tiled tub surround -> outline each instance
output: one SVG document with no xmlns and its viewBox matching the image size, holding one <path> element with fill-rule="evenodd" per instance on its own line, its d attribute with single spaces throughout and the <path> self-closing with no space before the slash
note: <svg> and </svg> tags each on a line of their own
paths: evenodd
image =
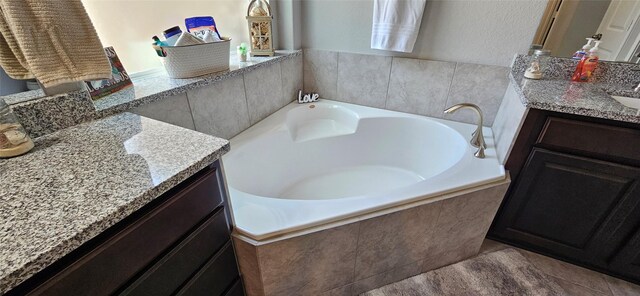
<svg viewBox="0 0 640 296">
<path fill-rule="evenodd" d="M 0 160 L 0 178 L 5 186 L 0 187 L 0 217 L 3 227 L 0 231 L 0 293 L 4 293 L 121 220 L 213 162 L 230 149 L 227 141 L 129 113 L 121 114 L 75 126 L 35 139 L 36 148 L 28 154 L 17 158 Z"/>
<path fill-rule="evenodd" d="M 240 264 L 249 295 L 316 295 L 336 289 L 357 293 L 428 270 L 476 255 L 510 180 L 497 160 L 490 128 L 485 128 L 487 145 L 486 159 L 479 159 L 472 156 L 476 149 L 469 144 L 474 125 L 327 100 L 312 104 L 302 105 L 292 103 L 232 139 L 230 144 L 235 148 L 223 157 L 234 219 L 234 236 Z"/>
<path fill-rule="evenodd" d="M 384 285 L 475 256 L 479 251 L 487 231 L 509 184 L 509 179 L 476 188 L 450 194 L 437 199 L 397 208 L 377 216 L 363 216 L 338 225 L 332 225 L 314 231 L 261 242 L 251 240 L 236 233 L 233 238 L 248 295 L 356 295 Z"/>
<path fill-rule="evenodd" d="M 458 103 L 467 102 L 477 104 L 482 108 L 485 118 L 484 124 L 488 126 L 492 125 L 508 84 L 509 67 L 496 66 L 414 59 L 338 52 L 309 49 L 304 49 L 304 87 L 307 92 L 318 92 L 322 98 L 337 100 L 362 105 L 476 124 L 477 117 L 473 111 L 467 110 L 445 115 L 442 111 L 447 107 Z"/>
<path fill-rule="evenodd" d="M 302 51 L 278 51 L 275 57 L 252 57 L 250 62 L 240 63 L 235 56 L 231 57 L 230 70 L 189 79 L 170 79 L 163 70 L 133 78 L 134 86 L 95 101 L 91 100 L 87 93 L 82 92 L 56 96 L 37 98 L 43 94 L 36 91 L 4 97 L 9 102 L 23 124 L 33 137 L 41 136 L 79 123 L 125 111 L 129 111 L 184 127 L 227 138 L 248 127 L 248 123 L 255 123 L 294 99 L 297 94 L 297 90 L 302 88 Z M 224 119 L 233 118 L 232 123 Z M 202 115 L 208 112 L 205 119 Z"/>
</svg>

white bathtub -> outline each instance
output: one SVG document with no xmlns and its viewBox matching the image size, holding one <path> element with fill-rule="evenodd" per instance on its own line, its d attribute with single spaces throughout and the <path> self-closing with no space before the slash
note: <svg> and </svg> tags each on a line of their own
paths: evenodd
<svg viewBox="0 0 640 296">
<path fill-rule="evenodd" d="M 223 157 L 235 227 L 238 233 L 254 240 L 264 240 L 277 236 L 400 206 L 437 197 L 449 193 L 505 179 L 505 173 L 496 156 L 492 132 L 488 127 L 483 130 L 487 146 L 485 159 L 479 159 L 472 156 L 476 149 L 469 144 L 474 125 L 372 108 L 321 99 L 318 103 L 301 105 L 292 103 L 232 139 L 230 152 Z"/>
</svg>

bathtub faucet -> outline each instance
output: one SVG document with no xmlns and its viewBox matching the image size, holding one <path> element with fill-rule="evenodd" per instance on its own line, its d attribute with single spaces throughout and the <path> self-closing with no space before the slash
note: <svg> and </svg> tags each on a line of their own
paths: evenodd
<svg viewBox="0 0 640 296">
<path fill-rule="evenodd" d="M 471 145 L 478 148 L 478 149 L 474 154 L 475 157 L 480 158 L 485 158 L 485 154 L 484 151 L 486 147 L 482 130 L 483 128 L 483 117 L 481 109 L 477 105 L 468 103 L 460 103 L 462 104 L 457 104 L 446 109 L 443 113 L 452 113 L 462 108 L 469 108 L 475 110 L 479 117 L 478 125 L 476 131 L 472 134 L 472 138 L 470 142 Z"/>
</svg>

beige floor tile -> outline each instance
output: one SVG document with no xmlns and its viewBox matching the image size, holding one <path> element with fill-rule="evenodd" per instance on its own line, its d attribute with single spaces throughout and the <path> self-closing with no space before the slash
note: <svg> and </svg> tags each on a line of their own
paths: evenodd
<svg viewBox="0 0 640 296">
<path fill-rule="evenodd" d="M 607 293 L 610 291 L 604 276 L 600 273 L 574 265 L 535 253 L 523 250 L 519 250 L 524 254 L 526 258 L 530 260 L 538 269 L 547 274 L 590 289 L 602 293 Z"/>
<path fill-rule="evenodd" d="M 640 286 L 626 281 L 609 276 L 604 275 L 613 295 L 614 296 L 640 296 Z"/>
<path fill-rule="evenodd" d="M 485 239 L 482 245 L 480 250 L 480 254 L 484 254 L 493 252 L 505 249 L 510 247 L 510 246 L 493 240 L 487 239 Z"/>
<path fill-rule="evenodd" d="M 556 283 L 566 291 L 568 296 L 610 296 L 610 293 L 604 293 L 593 290 L 573 283 L 566 280 L 550 276 Z"/>
</svg>

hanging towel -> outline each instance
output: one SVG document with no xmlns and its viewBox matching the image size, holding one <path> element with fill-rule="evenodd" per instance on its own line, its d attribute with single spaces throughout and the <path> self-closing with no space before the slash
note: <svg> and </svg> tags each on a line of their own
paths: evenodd
<svg viewBox="0 0 640 296">
<path fill-rule="evenodd" d="M 404 52 L 412 52 L 419 31 L 426 0 L 374 0 L 373 21 L 371 43 L 371 49 L 377 49 Z"/>
<path fill-rule="evenodd" d="M 51 87 L 66 83 L 111 78 L 111 67 L 94 27 L 80 0 L 0 0 L 0 65 L 11 78 L 18 79 L 26 79 L 37 78 L 44 87 Z"/>
</svg>

